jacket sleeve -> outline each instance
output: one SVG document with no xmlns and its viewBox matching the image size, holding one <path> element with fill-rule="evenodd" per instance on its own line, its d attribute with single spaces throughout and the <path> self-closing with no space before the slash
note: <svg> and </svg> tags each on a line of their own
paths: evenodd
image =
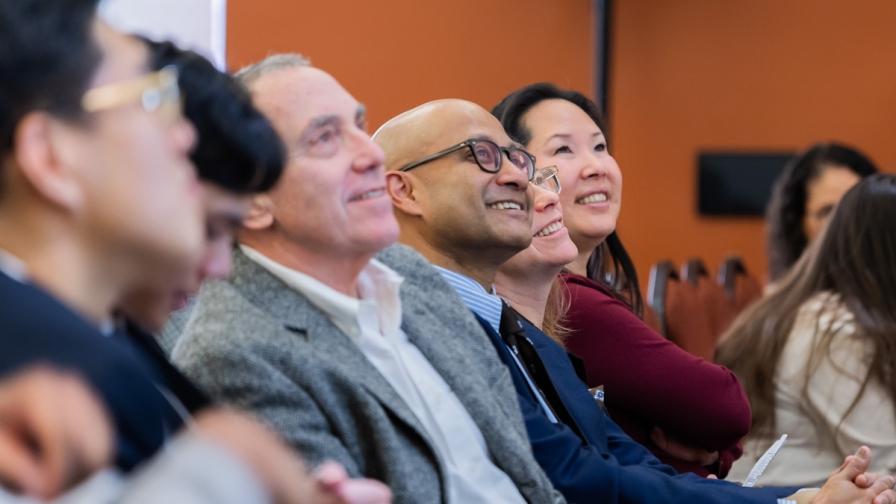
<svg viewBox="0 0 896 504">
<path fill-rule="evenodd" d="M 518 393 L 518 397 L 535 456 L 554 484 L 564 495 L 570 503 L 641 504 L 660 502 L 683 504 L 698 502 L 705 504 L 755 503 L 775 504 L 777 498 L 791 495 L 799 489 L 782 487 L 746 488 L 726 481 L 705 479 L 693 474 L 677 475 L 674 469 L 661 463 L 645 448 L 630 438 L 610 420 L 606 418 L 610 454 L 603 454 L 593 446 L 584 446 L 576 434 L 565 425 L 552 423 L 540 409 L 531 394 Z"/>
<path fill-rule="evenodd" d="M 731 451 L 749 431 L 751 420 L 750 407 L 744 391 L 735 374 L 726 368 L 707 362 L 684 351 L 657 333 L 632 313 L 620 302 L 592 287 L 568 282 L 571 304 L 566 324 L 574 330 L 567 343 L 570 349 L 585 361 L 589 386 L 604 385 L 608 405 L 626 410 L 663 429 L 667 435 L 681 442 L 712 451 Z"/>
<path fill-rule="evenodd" d="M 333 460 L 343 465 L 351 477 L 363 477 L 361 470 L 340 439 L 332 434 L 328 421 L 312 397 L 264 358 L 248 348 L 210 344 L 201 345 L 209 338 L 182 341 L 175 349 L 173 357 L 183 372 L 224 405 L 252 412 L 277 432 L 284 440 L 295 448 L 300 456 L 313 468 L 327 460 Z M 220 341 L 224 335 L 219 333 L 213 337 Z M 227 340 L 234 341 L 231 335 Z"/>
</svg>

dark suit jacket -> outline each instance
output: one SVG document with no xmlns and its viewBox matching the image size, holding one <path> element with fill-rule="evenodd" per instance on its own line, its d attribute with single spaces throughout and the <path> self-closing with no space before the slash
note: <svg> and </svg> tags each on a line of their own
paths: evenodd
<svg viewBox="0 0 896 504">
<path fill-rule="evenodd" d="M 180 421 L 166 400 L 153 384 L 151 373 L 137 351 L 125 341 L 105 336 L 85 320 L 44 291 L 34 286 L 21 283 L 0 272 L 0 377 L 5 377 L 23 368 L 39 363 L 48 364 L 60 369 L 74 371 L 84 378 L 103 399 L 114 420 L 118 435 L 117 465 L 126 471 L 155 453 L 162 445 L 168 432 L 180 427 Z"/>
<path fill-rule="evenodd" d="M 693 474 L 678 475 L 672 467 L 662 464 L 646 448 L 632 440 L 602 411 L 578 376 L 564 349 L 534 326 L 523 320 L 527 336 L 533 343 L 567 409 L 581 430 L 584 440 L 567 426 L 551 422 L 537 403 L 499 334 L 483 319 L 477 315 L 479 321 L 511 373 L 535 456 L 553 483 L 571 503 L 649 503 L 662 502 L 671 504 L 712 503 L 752 503 L 775 504 L 777 498 L 793 494 L 797 488 L 745 488 L 729 482 L 704 479 Z"/>
<path fill-rule="evenodd" d="M 139 326 L 128 320 L 123 327 L 123 337 L 129 341 L 148 365 L 154 374 L 153 379 L 155 383 L 168 389 L 178 399 L 188 412 L 192 414 L 204 408 L 211 406 L 212 402 L 209 396 L 171 364 L 165 351 L 153 336 Z"/>
</svg>

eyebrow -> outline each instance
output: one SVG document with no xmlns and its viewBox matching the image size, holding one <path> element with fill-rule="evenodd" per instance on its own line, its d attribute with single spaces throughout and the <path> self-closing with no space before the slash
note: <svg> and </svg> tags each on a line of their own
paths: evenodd
<svg viewBox="0 0 896 504">
<path fill-rule="evenodd" d="M 329 114 L 313 118 L 300 136 L 299 141 L 300 143 L 305 141 L 315 130 L 323 126 L 336 125 L 340 124 L 342 121 L 341 117 L 335 114 Z M 359 104 L 356 110 L 355 116 L 356 120 L 360 118 L 366 118 L 366 108 L 363 104 Z"/>
<path fill-rule="evenodd" d="M 568 138 L 574 136 L 570 133 L 559 133 L 551 136 L 548 140 L 559 137 L 560 138 Z M 599 131 L 594 133 L 590 136 L 594 137 L 603 136 L 602 132 Z"/>
<path fill-rule="evenodd" d="M 299 137 L 297 143 L 302 144 L 318 129 L 324 126 L 337 125 L 341 123 L 341 118 L 337 115 L 333 114 L 329 114 L 316 117 L 311 120 Z"/>
</svg>

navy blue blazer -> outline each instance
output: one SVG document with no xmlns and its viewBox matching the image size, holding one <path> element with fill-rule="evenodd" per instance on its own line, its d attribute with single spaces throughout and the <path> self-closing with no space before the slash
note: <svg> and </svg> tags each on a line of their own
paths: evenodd
<svg viewBox="0 0 896 504">
<path fill-rule="evenodd" d="M 56 368 L 75 372 L 87 381 L 103 400 L 113 418 L 118 437 L 116 462 L 120 468 L 127 471 L 154 454 L 163 444 L 168 434 L 180 428 L 182 421 L 154 384 L 155 372 L 132 343 L 127 340 L 105 336 L 85 320 L 44 291 L 34 286 L 21 283 L 0 272 L 0 378 L 37 363 L 49 364 Z"/>
<path fill-rule="evenodd" d="M 512 376 L 535 457 L 554 485 L 570 503 L 641 504 L 660 502 L 675 504 L 705 503 L 710 504 L 749 503 L 775 504 L 777 499 L 795 493 L 799 488 L 745 488 L 731 482 L 705 479 L 690 473 L 679 475 L 672 467 L 663 464 L 644 447 L 630 438 L 604 413 L 577 374 L 564 349 L 533 325 L 522 320 L 526 333 L 542 360 L 561 399 L 582 432 L 582 438 L 566 425 L 552 423 L 538 404 L 501 337 L 487 321 L 476 315 Z"/>
</svg>

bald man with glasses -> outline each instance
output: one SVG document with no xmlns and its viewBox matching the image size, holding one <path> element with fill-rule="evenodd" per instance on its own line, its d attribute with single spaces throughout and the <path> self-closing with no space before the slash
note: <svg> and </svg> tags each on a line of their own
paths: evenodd
<svg viewBox="0 0 896 504">
<path fill-rule="evenodd" d="M 387 251 L 379 258 L 407 278 L 407 282 L 431 293 L 453 288 L 470 310 L 466 319 L 452 314 L 458 333 L 485 332 L 511 374 L 536 459 L 570 502 L 631 503 L 715 503 L 786 504 L 859 503 L 892 504 L 896 498 L 893 477 L 866 474 L 871 455 L 866 447 L 847 459 L 821 490 L 798 492 L 798 488 L 746 488 L 724 481 L 704 479 L 692 474 L 678 475 L 674 469 L 659 462 L 648 450 L 624 434 L 604 413 L 577 374 L 570 359 L 561 346 L 519 315 L 496 293 L 493 284 L 499 267 L 532 242 L 532 172 L 515 165 L 514 146 L 495 131 L 502 129 L 497 119 L 478 105 L 460 100 L 440 100 L 417 107 L 388 121 L 373 137 L 386 153 L 387 185 L 401 228 L 401 242 L 416 249 L 437 267 L 443 279 L 426 278 L 406 269 L 408 251 L 398 248 Z M 552 181 L 553 170 L 545 169 L 534 179 L 542 189 L 560 191 Z M 486 140 L 505 147 L 503 163 L 496 148 L 487 152 L 476 149 Z M 432 310 L 439 317 L 439 306 Z"/>
</svg>

